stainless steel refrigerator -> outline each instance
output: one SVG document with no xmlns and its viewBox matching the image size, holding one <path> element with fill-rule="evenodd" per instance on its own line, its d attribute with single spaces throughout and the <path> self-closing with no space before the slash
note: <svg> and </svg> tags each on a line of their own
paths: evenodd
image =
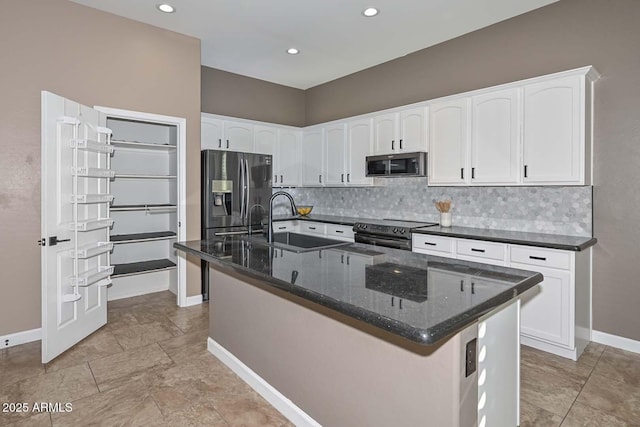
<svg viewBox="0 0 640 427">
<path fill-rule="evenodd" d="M 201 154 L 202 194 L 201 206 L 202 204 L 201 220 L 202 226 L 201 237 L 204 241 L 217 236 L 221 245 L 226 244 L 225 237 L 241 234 L 248 234 L 250 229 L 254 233 L 261 233 L 268 219 L 269 201 L 271 195 L 272 159 L 271 155 L 213 150 L 203 150 Z M 204 300 L 208 300 L 209 271 L 207 263 L 203 262 L 202 269 L 202 292 Z"/>
</svg>

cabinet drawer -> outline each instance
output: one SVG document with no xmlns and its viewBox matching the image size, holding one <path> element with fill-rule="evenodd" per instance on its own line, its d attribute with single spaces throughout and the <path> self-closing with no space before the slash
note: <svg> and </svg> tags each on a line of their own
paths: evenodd
<svg viewBox="0 0 640 427">
<path fill-rule="evenodd" d="M 412 245 L 414 249 L 425 249 L 431 251 L 440 252 L 444 254 L 451 254 L 453 247 L 453 239 L 446 237 L 435 236 L 431 235 L 417 234 L 412 234 Z"/>
<path fill-rule="evenodd" d="M 456 241 L 456 253 L 460 255 L 493 260 L 504 262 L 506 257 L 506 245 L 501 243 L 486 242 L 482 241 L 463 239 L 461 239 Z"/>
<path fill-rule="evenodd" d="M 273 223 L 273 229 L 274 233 L 283 232 L 293 232 L 297 231 L 298 226 L 297 225 L 297 221 L 279 221 Z"/>
<path fill-rule="evenodd" d="M 571 257 L 570 252 L 518 246 L 511 246 L 511 250 L 510 254 L 511 262 L 515 262 L 524 264 L 555 268 L 567 270 L 571 268 Z"/>
<path fill-rule="evenodd" d="M 319 234 L 324 235 L 325 233 L 325 224 L 323 223 L 319 223 L 306 221 L 302 221 L 300 225 L 300 232 L 303 233 Z"/>
<path fill-rule="evenodd" d="M 326 231 L 327 237 L 332 238 L 354 242 L 354 233 L 351 226 L 331 224 L 326 224 Z"/>
</svg>

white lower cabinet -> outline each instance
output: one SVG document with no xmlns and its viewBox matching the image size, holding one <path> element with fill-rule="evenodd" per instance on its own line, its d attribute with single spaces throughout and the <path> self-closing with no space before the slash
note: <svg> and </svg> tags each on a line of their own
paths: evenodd
<svg viewBox="0 0 640 427">
<path fill-rule="evenodd" d="M 278 222 L 273 222 L 273 229 L 274 233 L 281 232 L 298 232 L 299 230 L 299 226 L 297 221 L 276 221 Z"/>
<path fill-rule="evenodd" d="M 326 227 L 324 223 L 315 222 L 309 221 L 302 221 L 299 225 L 299 232 L 304 234 L 321 235 L 326 235 Z"/>
<path fill-rule="evenodd" d="M 354 236 L 353 227 L 351 226 L 332 224 L 326 224 L 326 234 L 328 238 L 352 242 L 354 241 Z"/>
<path fill-rule="evenodd" d="M 564 357 L 576 360 L 589 342 L 591 337 L 591 302 L 590 249 L 578 252 L 448 237 L 417 234 L 413 234 L 413 252 L 482 263 L 540 272 L 544 277 L 543 282 L 521 295 L 521 342 L 526 345 Z"/>
<path fill-rule="evenodd" d="M 542 273 L 544 277 L 544 281 L 522 296 L 521 333 L 534 339 L 541 339 L 553 344 L 570 347 L 572 340 L 572 329 L 570 325 L 573 318 L 574 304 L 573 289 L 570 271 L 565 271 L 535 267 L 535 271 Z M 512 263 L 511 267 L 529 270 L 533 269 L 531 265 Z"/>
<path fill-rule="evenodd" d="M 349 242 L 354 242 L 354 233 L 352 229 L 353 227 L 349 225 L 332 224 L 306 220 L 291 220 L 289 221 L 278 221 L 273 223 L 273 228 L 274 232 L 296 232 L 298 233 L 326 237 L 331 239 Z"/>
</svg>

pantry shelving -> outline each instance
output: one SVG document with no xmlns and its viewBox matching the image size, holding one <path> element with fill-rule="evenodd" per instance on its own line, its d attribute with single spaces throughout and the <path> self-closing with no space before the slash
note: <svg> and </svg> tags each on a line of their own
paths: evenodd
<svg viewBox="0 0 640 427">
<path fill-rule="evenodd" d="M 113 224 L 110 234 L 110 242 L 113 246 L 111 261 L 114 267 L 112 276 L 113 284 L 108 291 L 109 300 L 169 289 L 177 293 L 178 271 L 178 258 L 172 246 L 177 237 L 179 228 L 178 214 L 179 210 L 178 144 L 179 126 L 171 123 L 143 118 L 107 114 L 107 125 L 113 132 L 111 143 L 113 150 L 111 161 L 112 178 L 111 183 L 112 200 L 109 211 Z"/>
</svg>

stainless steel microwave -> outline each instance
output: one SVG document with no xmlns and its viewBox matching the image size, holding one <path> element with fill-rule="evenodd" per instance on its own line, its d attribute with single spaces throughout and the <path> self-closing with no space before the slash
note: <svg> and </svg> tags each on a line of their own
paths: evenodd
<svg viewBox="0 0 640 427">
<path fill-rule="evenodd" d="M 390 177 L 413 176 L 427 176 L 427 152 L 413 152 L 411 153 L 402 153 L 385 155 L 369 156 L 366 157 L 366 177 Z"/>
</svg>

